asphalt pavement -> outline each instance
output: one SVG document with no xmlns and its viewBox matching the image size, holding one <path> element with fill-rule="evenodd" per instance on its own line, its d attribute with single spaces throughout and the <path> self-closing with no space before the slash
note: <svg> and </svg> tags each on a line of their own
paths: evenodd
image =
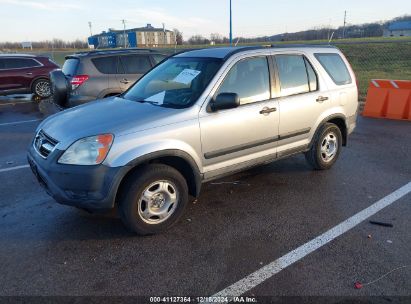
<svg viewBox="0 0 411 304">
<path fill-rule="evenodd" d="M 189 206 L 182 220 L 164 234 L 140 238 L 128 232 L 116 215 L 92 215 L 54 202 L 38 184 L 27 165 L 25 154 L 36 127 L 42 119 L 55 111 L 47 102 L 40 105 L 28 101 L 3 105 L 0 100 L 0 270 L 0 296 L 209 296 L 214 295 L 320 235 L 402 187 L 411 182 L 411 122 L 360 118 L 357 128 L 335 166 L 330 171 L 312 171 L 301 155 L 262 166 L 204 185 L 200 198 Z M 249 296 L 303 296 L 338 297 L 357 297 L 372 296 L 392 302 L 411 300 L 411 193 L 408 193 L 351 229 L 275 274 L 269 276 L 260 284 L 250 287 L 245 294 Z M 370 224 L 369 220 L 390 223 L 393 228 Z M 364 284 L 361 289 L 354 288 L 355 281 Z"/>
</svg>

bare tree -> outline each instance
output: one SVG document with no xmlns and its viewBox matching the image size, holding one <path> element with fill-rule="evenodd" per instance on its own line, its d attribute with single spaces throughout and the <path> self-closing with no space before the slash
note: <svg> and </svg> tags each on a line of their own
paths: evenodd
<svg viewBox="0 0 411 304">
<path fill-rule="evenodd" d="M 183 43 L 183 33 L 179 31 L 179 30 L 175 28 L 174 30 L 173 28 L 174 35 L 175 33 L 176 41 L 177 45 L 182 45 Z"/>
<path fill-rule="evenodd" d="M 211 42 L 208 39 L 200 35 L 195 35 L 189 38 L 188 43 L 192 45 L 197 45 L 208 44 Z"/>
<path fill-rule="evenodd" d="M 220 44 L 223 43 L 224 38 L 221 34 L 217 33 L 211 33 L 210 36 L 210 40 L 216 43 L 216 44 Z"/>
</svg>

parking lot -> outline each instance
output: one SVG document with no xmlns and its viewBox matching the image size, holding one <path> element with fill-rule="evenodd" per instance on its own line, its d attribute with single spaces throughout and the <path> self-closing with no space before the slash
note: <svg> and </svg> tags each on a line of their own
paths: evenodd
<svg viewBox="0 0 411 304">
<path fill-rule="evenodd" d="M 182 220 L 165 234 L 139 238 L 128 232 L 116 215 L 92 215 L 54 202 L 38 184 L 27 165 L 26 151 L 37 124 L 56 109 L 44 102 L 40 106 L 27 100 L 4 100 L 0 101 L 0 138 L 2 143 L 0 153 L 0 295 L 5 296 L 207 296 L 222 294 L 227 288 L 248 296 L 326 296 L 330 297 L 383 296 L 388 300 L 406 303 L 411 294 L 411 192 L 411 122 L 360 118 L 357 128 L 334 168 L 326 172 L 311 171 L 302 154 L 204 185 L 200 198 L 191 203 Z M 327 242 L 320 238 L 320 244 L 311 251 L 306 247 L 301 247 L 393 193 L 395 198 L 377 213 L 365 213 L 350 230 L 349 221 Z M 294 256 L 299 256 L 290 262 L 286 259 L 278 260 L 297 248 L 301 248 Z M 370 224 L 369 220 L 393 224 L 389 227 Z M 258 283 L 248 276 L 257 271 Z M 364 288 L 354 289 L 354 282 L 361 282 Z M 274 268 L 276 262 L 282 262 L 278 269 Z"/>
</svg>

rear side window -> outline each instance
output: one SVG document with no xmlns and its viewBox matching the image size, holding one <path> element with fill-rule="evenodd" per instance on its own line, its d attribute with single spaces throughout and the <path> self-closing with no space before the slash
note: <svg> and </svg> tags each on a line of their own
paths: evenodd
<svg viewBox="0 0 411 304">
<path fill-rule="evenodd" d="M 110 56 L 108 57 L 103 57 L 95 58 L 91 60 L 99 72 L 105 74 L 117 74 L 118 72 L 117 66 L 118 62 L 118 56 Z"/>
<path fill-rule="evenodd" d="M 343 85 L 350 84 L 352 81 L 350 74 L 344 62 L 339 54 L 323 54 L 317 53 L 315 56 L 335 83 L 335 84 L 339 85 Z"/>
<path fill-rule="evenodd" d="M 14 69 L 23 68 L 38 67 L 42 65 L 34 59 L 22 58 L 8 58 L 4 59 L 4 68 L 7 69 Z"/>
<path fill-rule="evenodd" d="M 128 55 L 124 56 L 120 56 L 120 60 L 125 74 L 143 74 L 147 72 L 147 71 L 151 69 L 151 66 L 150 61 L 148 56 L 134 55 Z"/>
<path fill-rule="evenodd" d="M 0 59 L 0 69 L 4 69 L 5 67 L 4 59 Z"/>
<path fill-rule="evenodd" d="M 71 58 L 68 59 L 67 58 L 62 68 L 62 72 L 67 76 L 74 76 L 76 75 L 77 69 L 79 63 L 79 59 Z"/>
<path fill-rule="evenodd" d="M 299 55 L 277 55 L 275 57 L 279 75 L 280 80 L 281 92 L 281 96 L 288 96 L 292 95 L 305 93 L 310 92 L 308 77 L 305 61 L 303 56 Z"/>
</svg>

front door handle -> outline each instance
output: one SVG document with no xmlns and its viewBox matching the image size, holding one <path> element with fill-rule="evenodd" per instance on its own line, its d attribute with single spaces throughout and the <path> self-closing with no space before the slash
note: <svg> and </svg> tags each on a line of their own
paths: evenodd
<svg viewBox="0 0 411 304">
<path fill-rule="evenodd" d="M 121 83 L 126 84 L 130 83 L 131 81 L 126 80 L 128 79 L 124 79 L 120 81 Z"/>
<path fill-rule="evenodd" d="M 264 107 L 259 113 L 263 115 L 268 115 L 273 112 L 276 112 L 277 110 L 277 108 L 273 107 L 275 108 Z"/>
<path fill-rule="evenodd" d="M 328 97 L 320 96 L 316 99 L 316 103 L 317 102 L 321 103 L 329 99 Z"/>
<path fill-rule="evenodd" d="M 32 75 L 34 74 L 31 72 L 28 72 L 25 74 L 29 76 Z"/>
</svg>

